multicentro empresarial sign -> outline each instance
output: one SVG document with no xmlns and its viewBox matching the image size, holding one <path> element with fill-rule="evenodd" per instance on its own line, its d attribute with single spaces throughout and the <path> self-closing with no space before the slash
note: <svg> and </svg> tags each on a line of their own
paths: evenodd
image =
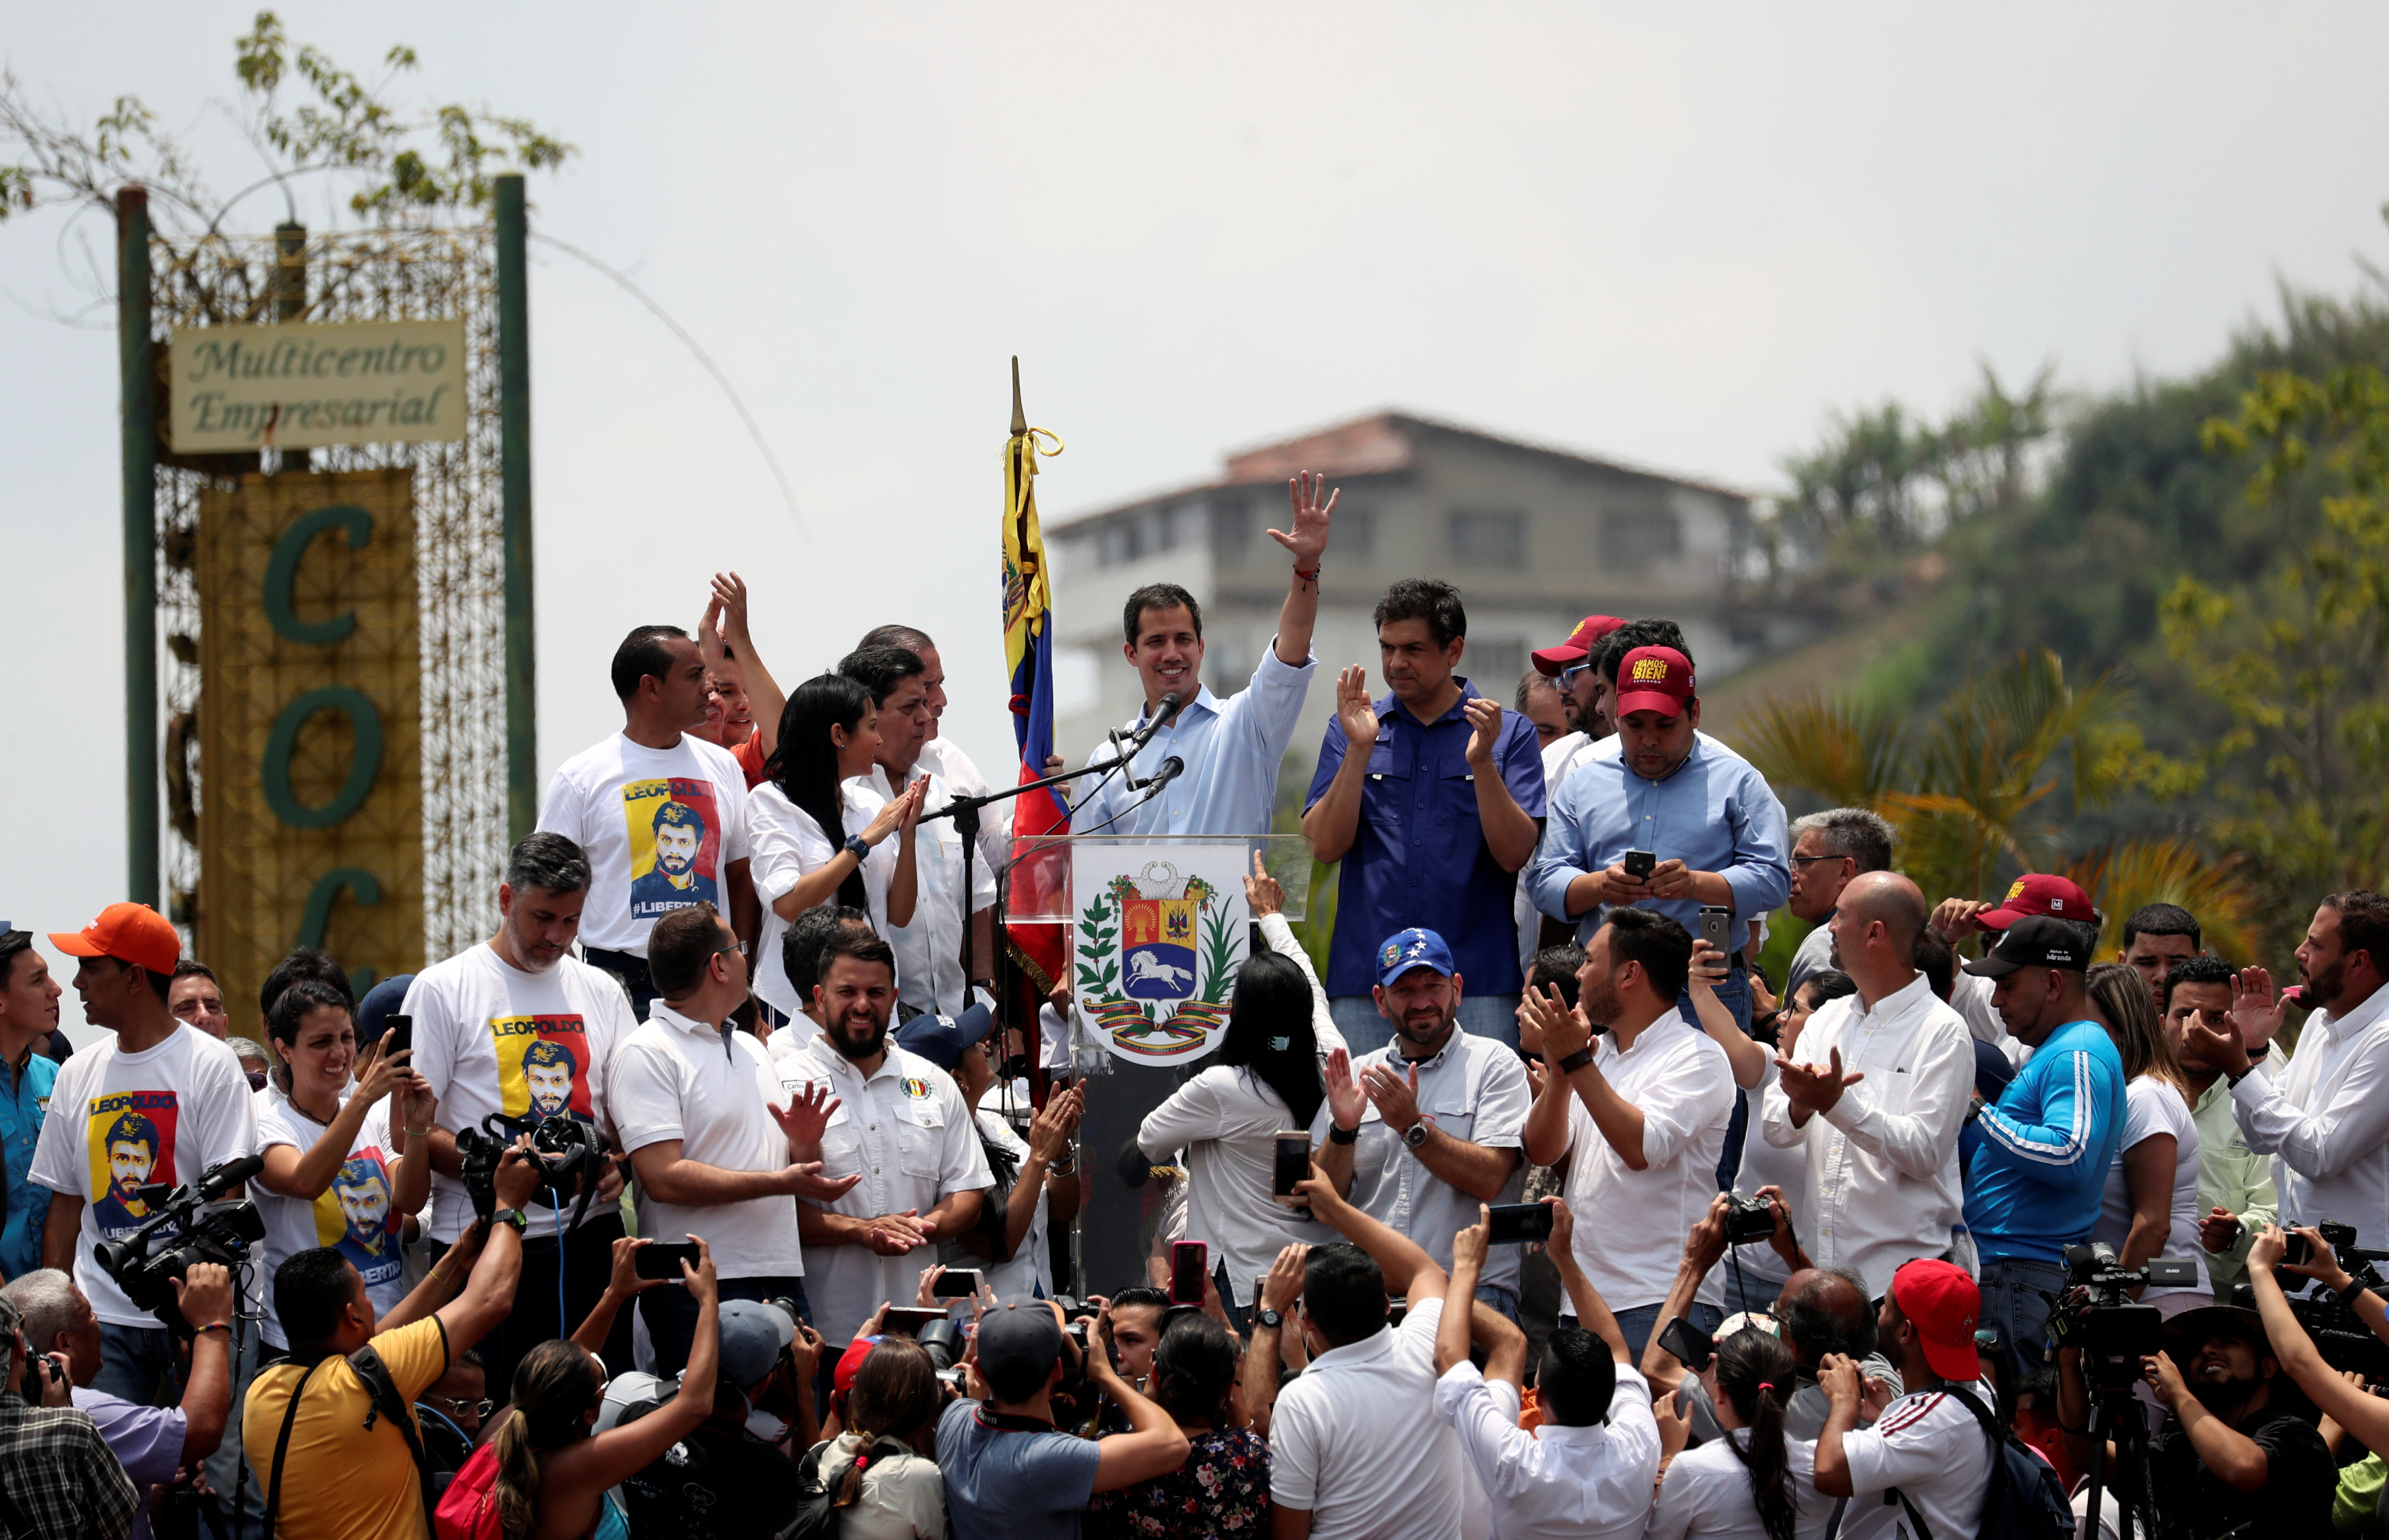
<svg viewBox="0 0 2389 1540">
<path fill-rule="evenodd" d="M 170 351 L 171 438 L 178 455 L 368 443 L 462 440 L 466 426 L 466 332 L 462 318 L 267 326 L 175 327 Z"/>
</svg>

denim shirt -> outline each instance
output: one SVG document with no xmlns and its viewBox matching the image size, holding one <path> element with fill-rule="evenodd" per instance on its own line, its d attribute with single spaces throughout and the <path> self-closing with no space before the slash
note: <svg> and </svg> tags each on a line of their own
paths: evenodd
<svg viewBox="0 0 2389 1540">
<path fill-rule="evenodd" d="M 58 1065 L 37 1052 L 30 1052 L 26 1066 L 19 1072 L 0 1061 L 0 1276 L 15 1277 L 40 1266 L 42 1234 L 51 1196 L 49 1189 L 32 1183 L 30 1173 Z"/>
<path fill-rule="evenodd" d="M 1373 703 L 1379 723 L 1352 844 L 1340 864 L 1338 907 L 1324 985 L 1330 996 L 1367 995 L 1377 980 L 1376 948 L 1388 937 L 1413 925 L 1434 930 L 1446 939 L 1469 995 L 1513 993 L 1522 985 L 1512 912 L 1515 875 L 1501 866 L 1486 845 L 1466 749 L 1474 732 L 1464 707 L 1481 693 L 1463 678 L 1459 699 L 1433 722 L 1422 723 L 1390 695 Z M 1493 755 L 1497 770 L 1523 812 L 1539 820 L 1545 812 L 1540 751 L 1532 723 L 1521 713 L 1505 711 Z M 1341 720 L 1330 717 L 1304 811 L 1324 796 L 1349 750 Z"/>
</svg>

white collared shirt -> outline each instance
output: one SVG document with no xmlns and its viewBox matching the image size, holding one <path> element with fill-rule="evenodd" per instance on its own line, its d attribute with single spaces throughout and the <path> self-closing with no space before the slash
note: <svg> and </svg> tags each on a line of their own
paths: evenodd
<svg viewBox="0 0 2389 1540">
<path fill-rule="evenodd" d="M 1170 755 L 1181 759 L 1185 769 L 1154 798 L 1129 789 L 1121 773 L 1080 781 L 1079 794 L 1084 799 L 1072 816 L 1072 832 L 1080 834 L 1258 836 L 1270 832 L 1273 820 L 1278 773 L 1296 730 L 1316 661 L 1308 657 L 1298 668 L 1278 659 L 1273 636 L 1245 691 L 1223 700 L 1204 686 L 1134 758 L 1131 767 L 1137 779 L 1149 778 Z M 1089 763 L 1112 757 L 1107 742 L 1091 752 Z M 1127 727 L 1142 726 L 1143 712 Z"/>
<path fill-rule="evenodd" d="M 815 1205 L 832 1213 L 855 1217 L 928 1213 L 950 1193 L 990 1188 L 993 1180 L 966 1103 L 947 1072 L 888 1039 L 880 1066 L 868 1076 L 818 1037 L 778 1066 L 783 1097 L 793 1097 L 809 1084 L 824 1084 L 840 1101 L 823 1136 L 824 1174 L 834 1178 L 859 1172 L 862 1180 L 835 1203 Z M 913 1299 L 920 1271 L 937 1260 L 935 1246 L 918 1248 L 907 1256 L 883 1257 L 864 1245 L 809 1248 L 806 1273 L 815 1327 L 833 1346 L 843 1346 L 880 1303 Z"/>
<path fill-rule="evenodd" d="M 1416 1062 L 1416 1101 L 1422 1114 L 1446 1135 L 1488 1149 L 1521 1151 L 1524 1123 L 1532 1104 L 1532 1088 L 1515 1050 L 1458 1028 L 1435 1057 Z M 1353 1154 L 1352 1206 L 1412 1238 L 1449 1272 L 1456 1231 L 1476 1223 L 1480 1200 L 1462 1192 L 1430 1171 L 1370 1102 L 1365 1106 Z M 1522 1247 L 1505 1245 L 1489 1248 L 1480 1282 L 1514 1290 L 1519 1286 Z M 1399 1039 L 1352 1062 L 1356 1081 L 1369 1068 L 1379 1065 L 1406 1079 L 1413 1065 L 1400 1056 Z M 1494 1202 L 1515 1203 L 1525 1172 L 1522 1155 Z M 1312 1129 L 1315 1149 L 1324 1143 L 1333 1126 L 1332 1115 L 1323 1102 Z"/>
<path fill-rule="evenodd" d="M 730 1172 L 777 1172 L 791 1163 L 787 1138 L 770 1110 L 786 1100 L 761 1045 L 745 1033 L 688 1019 L 659 1000 L 651 1005 L 649 1018 L 621 1043 L 612 1063 L 608 1096 L 621 1146 L 630 1154 L 654 1144 L 679 1140 L 683 1159 Z M 636 1196 L 639 1235 L 674 1245 L 692 1234 L 706 1239 L 722 1278 L 802 1276 L 804 1272 L 792 1197 L 773 1196 L 700 1207 L 654 1200 L 642 1184 Z"/>
<path fill-rule="evenodd" d="M 1620 1364 L 1606 1422 L 1585 1427 L 1563 1426 L 1547 1418 L 1534 1433 L 1521 1429 L 1518 1390 L 1505 1381 L 1488 1382 L 1473 1364 L 1463 1359 L 1442 1376 L 1435 1388 L 1435 1410 L 1443 1422 L 1455 1430 L 1464 1459 L 1491 1499 L 1490 1540 L 1625 1540 L 1643 1534 L 1661 1452 L 1648 1382 L 1633 1367 Z"/>
<path fill-rule="evenodd" d="M 2287 1069 L 2256 1068 L 2232 1089 L 2235 1114 L 2251 1150 L 2272 1156 L 2282 1226 L 2313 1225 L 2327 1219 L 2356 1226 L 2361 1244 L 2381 1244 L 2365 1237 L 2389 1236 L 2389 986 L 2383 986 L 2343 1017 L 2320 1010 L 2307 1020 Z"/>
<path fill-rule="evenodd" d="M 833 836 L 824 831 L 811 814 L 794 805 L 773 782 L 759 784 L 747 802 L 747 844 L 752 848 L 751 877 L 762 910 L 752 977 L 755 995 L 787 1017 L 801 1015 L 794 988 L 784 967 L 782 944 L 790 923 L 773 910 L 774 900 L 790 892 L 801 879 L 835 859 L 847 838 L 862 833 L 885 802 L 869 779 L 858 776 L 840 783 L 843 828 Z M 899 847 L 893 834 L 870 848 L 860 867 L 873 928 L 886 934 L 888 896 L 898 861 Z"/>
<path fill-rule="evenodd" d="M 1643 1170 L 1632 1170 L 1604 1137 L 1574 1088 L 1568 1089 L 1571 1163 L 1564 1192 L 1573 1213 L 1602 1217 L 1577 1231 L 1573 1242 L 1579 1264 L 1614 1313 L 1662 1303 L 1670 1291 L 1690 1227 L 1706 1213 L 1717 1190 L 1716 1171 L 1734 1102 L 1735 1088 L 1723 1049 L 1671 1009 L 1640 1033 L 1629 1052 L 1620 1054 L 1615 1034 L 1597 1036 L 1594 1063 L 1618 1096 L 1642 1110 Z M 1701 1303 L 1723 1305 L 1718 1270 L 1711 1270 L 1697 1296 Z"/>
<path fill-rule="evenodd" d="M 1226 1269 L 1230 1296 L 1240 1306 L 1248 1303 L 1256 1277 L 1266 1273 L 1282 1248 L 1292 1243 L 1319 1244 L 1334 1239 L 1333 1234 L 1272 1197 L 1275 1136 L 1297 1126 L 1284 1100 L 1249 1068 L 1213 1064 L 1201 1070 L 1144 1117 L 1138 1132 L 1138 1146 L 1150 1160 L 1159 1162 L 1182 1147 L 1187 1154 L 1187 1206 L 1183 1238 L 1205 1242 Z"/>
<path fill-rule="evenodd" d="M 1827 1003 L 1803 1029 L 1796 1053 L 1801 1063 L 1824 1065 L 1838 1046 L 1845 1074 L 1862 1072 L 1866 1079 L 1846 1088 L 1832 1109 L 1795 1126 L 1788 1097 L 1778 1080 L 1765 1093 L 1761 1125 L 1768 1144 L 1807 1147 L 1807 1182 L 1792 1204 L 1795 1230 L 1817 1266 L 1850 1266 L 1863 1277 L 1871 1295 L 1887 1291 L 1896 1267 L 1913 1257 L 1938 1257 L 1953 1244 L 1952 1227 L 1962 1223 L 1964 1194 L 1956 1145 L 1974 1088 L 1974 1045 L 1963 1018 L 1934 995 L 1921 972 L 1868 1010 L 1858 995 Z"/>
<path fill-rule="evenodd" d="M 1445 1302 L 1435 1299 L 1410 1311 L 1400 1325 L 1317 1355 L 1304 1373 L 1285 1387 L 1276 1405 L 1270 1431 L 1271 1500 L 1276 1505 L 1311 1513 L 1311 1540 L 1458 1540 L 1463 1528 L 1463 1485 L 1468 1480 L 1455 1434 L 1430 1415 L 1435 1400 L 1434 1341 Z"/>
<path fill-rule="evenodd" d="M 961 958 L 963 926 L 960 901 L 964 841 L 951 818 L 923 819 L 915 825 L 916 902 L 909 926 L 883 925 L 882 934 L 898 956 L 899 999 L 917 1009 L 951 1018 L 965 1007 L 968 981 Z M 974 854 L 972 912 L 991 907 L 996 899 L 996 873 Z M 930 783 L 923 813 L 935 813 L 952 804 L 954 792 L 941 777 L 915 764 L 912 779 L 926 773 Z M 875 764 L 865 779 L 884 803 L 895 795 L 885 768 Z M 882 846 L 892 853 L 896 848 L 893 837 Z"/>
<path fill-rule="evenodd" d="M 952 739 L 937 736 L 925 742 L 915 762 L 914 772 L 931 774 L 945 782 L 953 795 L 984 797 L 990 792 L 990 785 L 972 759 Z M 991 873 L 1000 869 L 1008 859 L 1013 824 L 1011 810 L 1016 803 L 1008 802 L 982 810 L 978 861 Z"/>
</svg>

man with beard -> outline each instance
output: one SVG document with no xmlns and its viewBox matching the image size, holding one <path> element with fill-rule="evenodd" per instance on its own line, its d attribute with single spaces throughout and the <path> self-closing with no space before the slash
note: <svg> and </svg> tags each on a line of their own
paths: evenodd
<svg viewBox="0 0 2389 1540">
<path fill-rule="evenodd" d="M 1606 713 L 1607 681 L 1599 665 L 1608 641 L 1626 622 L 1611 616 L 1586 616 L 1563 644 L 1533 652 L 1534 679 L 1545 680 L 1556 694 L 1565 717 L 1565 732 L 1542 741 L 1541 753 L 1547 802 L 1583 758 L 1616 732 Z M 1548 946 L 1575 943 L 1571 929 L 1542 915 L 1537 908 L 1525 873 L 1521 873 L 1512 905 L 1522 969 L 1530 969 L 1535 954 Z M 1520 712 L 1527 712 L 1523 686 Z"/>
<path fill-rule="evenodd" d="M 608 1097 L 620 1136 L 638 1174 L 639 1233 L 665 1244 L 700 1236 L 709 1246 L 723 1303 L 789 1298 L 804 1311 L 808 1292 L 791 1196 L 835 1200 L 854 1184 L 823 1176 L 820 1134 L 838 1104 L 826 1095 L 809 1093 L 781 1100 L 779 1082 L 760 1042 L 728 1025 L 729 1015 L 749 993 L 746 967 L 730 927 L 709 905 L 665 916 L 651 933 L 649 957 L 661 996 L 646 1021 L 626 1038 L 610 1070 Z M 642 1293 L 639 1305 L 655 1351 L 654 1372 L 669 1377 L 685 1367 L 700 1313 L 686 1290 L 666 1288 Z"/>
<path fill-rule="evenodd" d="M 2336 1477 L 2334 1458 L 2316 1427 L 2297 1408 L 2300 1400 L 2280 1371 L 2256 1312 L 2228 1306 L 2207 1306 L 2183 1313 L 2166 1323 L 2167 1350 L 2142 1360 L 2143 1373 L 2168 1414 L 2151 1448 L 2151 1476 L 2165 1532 L 2201 1539 L 2229 1534 L 2256 1540 L 2328 1534 Z M 2060 1399 L 2060 1420 L 2076 1419 L 2085 1406 Z M 2078 1398 L 2078 1380 L 2064 1387 Z"/>
<path fill-rule="evenodd" d="M 820 949 L 815 996 L 823 1020 L 822 1033 L 780 1065 L 780 1082 L 789 1099 L 836 1097 L 820 1139 L 826 1177 L 860 1177 L 841 1198 L 808 1197 L 797 1209 L 815 1327 L 832 1347 L 842 1350 L 880 1303 L 912 1298 L 922 1264 L 936 1256 L 935 1242 L 965 1233 L 977 1224 L 984 1193 L 994 1185 L 967 1103 L 949 1075 L 929 1060 L 888 1040 L 888 1029 L 895 1000 L 894 955 L 884 940 L 840 930 Z"/>
<path fill-rule="evenodd" d="M 1536 733 L 1539 753 L 1572 731 L 1570 712 L 1571 704 L 1552 679 L 1538 672 L 1529 672 L 1520 679 L 1514 702 L 1514 709 L 1531 723 Z"/>
<path fill-rule="evenodd" d="M 1794 842 L 1789 860 L 1790 884 L 1785 905 L 1794 916 L 1814 927 L 1794 954 L 1782 997 L 1790 1001 L 1809 976 L 1840 966 L 1834 959 L 1832 920 L 1844 890 L 1862 874 L 1890 870 L 1893 836 L 1889 824 L 1874 812 L 1857 808 L 1837 808 L 1803 816 L 1790 826 Z"/>
<path fill-rule="evenodd" d="M 2362 1245 L 2380 1246 L 2389 1238 L 2389 992 L 2382 988 L 2389 963 L 2389 898 L 2364 889 L 2333 893 L 2321 902 L 2295 955 L 2305 989 L 2302 1003 L 2313 1008 L 2289 1065 L 2276 1070 L 2268 1051 L 2286 1008 L 2264 969 L 2247 969 L 2234 983 L 2233 1026 L 2218 1027 L 2201 1019 L 2189 1028 L 2206 1062 L 2219 1066 L 2231 1088 L 2235 1115 L 2250 1149 L 2271 1156 L 2284 1228 L 2332 1220 L 2356 1226 Z"/>
<path fill-rule="evenodd" d="M 439 1099 L 431 1137 L 432 1197 L 428 1233 L 438 1255 L 477 1220 L 473 1201 L 463 1183 L 455 1136 L 498 1115 L 513 1132 L 528 1132 L 541 1097 L 569 1108 L 577 1083 L 593 1110 L 607 1107 L 607 1071 L 618 1043 L 637 1025 L 620 982 L 570 954 L 592 888 L 591 865 L 579 847 L 561 835 L 540 831 L 514 846 L 497 895 L 500 924 L 491 941 L 421 970 L 406 992 L 402 1009 L 413 1020 L 414 1066 Z M 522 1279 L 516 1308 L 481 1346 L 491 1385 L 507 1388 L 521 1354 L 556 1334 L 558 1274 L 564 1275 L 565 1315 L 578 1321 L 594 1305 L 610 1273 L 612 1242 L 622 1236 L 619 1168 L 608 1161 L 603 1181 L 580 1223 L 558 1238 L 553 1215 L 543 1212 L 522 1245 Z M 530 1035 L 541 1039 L 521 1050 L 523 1066 L 542 1065 L 537 1084 L 527 1072 L 513 1103 L 499 1050 Z M 624 1314 L 602 1351 L 609 1363 L 628 1361 L 631 1324 Z M 556 1040 L 578 1038 L 577 1053 Z"/>
<path fill-rule="evenodd" d="M 2205 1038 L 2192 1035 L 2192 1022 L 2203 1019 L 2236 1038 L 2231 1018 L 2236 971 L 2222 958 L 2202 954 L 2175 965 L 2165 980 L 2161 1026 L 2181 1065 L 2200 1143 L 2199 1203 L 2204 1213 L 2198 1231 L 2217 1303 L 2229 1303 L 2232 1289 L 2246 1276 L 2246 1259 L 2257 1233 L 2276 1219 L 2280 1200 L 2268 1158 L 2251 1150 L 2237 1123 L 2229 1086 L 2220 1067 L 2208 1059 Z"/>
<path fill-rule="evenodd" d="M 1329 1054 L 1326 1096 L 1313 1130 L 1320 1168 L 1355 1208 L 1412 1240 L 1448 1270 L 1456 1234 L 1473 1224 L 1478 1204 L 1516 1202 L 1522 1176 L 1522 1130 L 1532 1098 L 1525 1070 L 1514 1048 L 1459 1026 L 1463 980 L 1441 936 L 1414 927 L 1393 935 L 1377 949 L 1376 1007 L 1393 1032 L 1387 1046 L 1352 1061 L 1343 1051 Z M 1520 1249 L 1495 1247 L 1481 1272 L 1476 1296 L 1517 1322 Z"/>
</svg>

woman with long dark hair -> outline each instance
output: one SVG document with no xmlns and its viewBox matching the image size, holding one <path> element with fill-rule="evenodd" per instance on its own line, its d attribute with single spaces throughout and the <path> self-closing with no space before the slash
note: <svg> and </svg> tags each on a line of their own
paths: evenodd
<svg viewBox="0 0 2389 1540">
<path fill-rule="evenodd" d="M 1256 1281 L 1287 1243 L 1325 1238 L 1320 1228 L 1273 1196 L 1275 1140 L 1280 1132 L 1308 1132 L 1326 1095 L 1313 1027 L 1310 983 L 1297 965 L 1272 952 L 1247 956 L 1237 974 L 1225 1033 L 1210 1062 L 1143 1121 L 1137 1141 L 1146 1157 L 1160 1160 L 1182 1147 L 1187 1150 L 1188 1187 L 1186 1239 L 1207 1242 L 1224 1275 L 1220 1291 L 1233 1310 L 1247 1304 Z"/>
<path fill-rule="evenodd" d="M 766 780 L 749 796 L 747 818 L 752 880 L 765 909 L 754 971 L 755 992 L 785 1018 L 799 1017 L 809 1002 L 798 1000 L 780 960 L 780 943 L 789 921 L 809 908 L 835 903 L 866 910 L 878 931 L 912 923 L 918 879 L 912 834 L 928 784 L 924 776 L 892 800 L 881 800 L 867 780 L 879 750 L 878 706 L 863 685 L 841 674 L 824 674 L 803 683 L 790 695 L 781 717 L 775 750 L 765 766 Z"/>
<path fill-rule="evenodd" d="M 1170 1316 L 1155 1350 L 1149 1393 L 1188 1438 L 1189 1455 L 1178 1470 L 1112 1492 L 1097 1494 L 1087 1508 L 1084 1529 L 1091 1540 L 1214 1540 L 1222 1535 L 1261 1536 L 1271 1529 L 1269 1441 L 1253 1428 L 1237 1393 L 1243 1353 L 1224 1325 L 1208 1315 L 1188 1312 Z M 1275 1365 L 1260 1365 L 1247 1394 L 1274 1394 Z"/>
<path fill-rule="evenodd" d="M 1797 1364 L 1791 1352 L 1770 1331 L 1754 1325 L 1718 1341 L 1710 1365 L 1702 1371 L 1725 1437 L 1678 1455 L 1667 1468 L 1647 1529 L 1645 1540 L 1681 1540 L 1685 1537 L 1729 1537 L 1732 1540 L 1812 1540 L 1825 1532 L 1836 1505 L 1814 1487 L 1814 1442 L 1786 1438 L 1784 1413 L 1797 1384 Z"/>
<path fill-rule="evenodd" d="M 2101 1217 L 2090 1237 L 2115 1248 L 2122 1266 L 2134 1270 L 2153 1259 L 2191 1262 L 2198 1272 L 2197 1284 L 2145 1290 L 2140 1296 L 2145 1303 L 2171 1297 L 2161 1308 L 2169 1315 L 2211 1300 L 2198 1232 L 2202 1208 L 2197 1194 L 2202 1149 L 2186 1073 L 2162 1027 L 2146 982 L 2137 970 L 2120 964 L 2102 964 L 2088 970 L 2087 989 L 2119 1051 L 2127 1083 L 2124 1132 L 2103 1188 Z"/>
</svg>

